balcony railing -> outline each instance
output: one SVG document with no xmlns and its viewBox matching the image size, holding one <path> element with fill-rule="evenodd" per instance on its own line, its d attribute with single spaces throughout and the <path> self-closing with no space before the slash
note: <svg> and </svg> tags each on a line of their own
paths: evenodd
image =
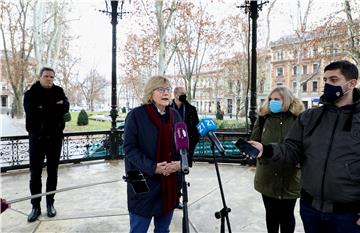
<svg viewBox="0 0 360 233">
<path fill-rule="evenodd" d="M 93 131 L 91 132 L 82 132 L 64 133 L 64 138 L 62 150 L 60 158 L 60 163 L 78 163 L 83 161 L 107 159 L 111 159 L 110 152 L 110 142 L 109 144 L 110 131 Z M 10 170 L 20 169 L 29 167 L 29 138 L 26 134 L 21 136 L 9 136 L 0 138 L 0 157 L 1 173 Z M 248 134 L 235 132 L 215 132 L 223 145 L 225 150 L 225 157 L 220 155 L 216 150 L 214 151 L 219 160 L 223 162 L 242 162 L 242 157 L 240 151 L 234 146 L 234 142 L 240 137 L 244 138 L 248 138 Z M 206 137 L 202 137 L 195 150 L 194 157 L 194 161 L 209 161 L 213 159 L 212 156 L 211 143 Z M 123 143 L 123 130 L 119 130 L 119 154 L 119 159 L 124 158 L 124 152 L 122 147 Z"/>
</svg>

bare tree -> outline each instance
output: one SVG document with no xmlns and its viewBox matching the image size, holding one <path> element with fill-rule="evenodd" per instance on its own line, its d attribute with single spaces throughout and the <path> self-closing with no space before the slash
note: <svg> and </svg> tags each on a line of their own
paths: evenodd
<svg viewBox="0 0 360 233">
<path fill-rule="evenodd" d="M 359 15 L 356 21 L 353 19 L 352 10 L 349 0 L 344 0 L 344 11 L 346 15 L 347 24 L 347 28 L 348 48 L 349 54 L 355 62 L 355 63 L 359 65 L 360 63 L 360 49 L 358 45 L 360 43 L 359 22 Z"/>
<path fill-rule="evenodd" d="M 108 82 L 105 77 L 100 75 L 96 69 L 91 69 L 89 73 L 85 79 L 79 85 L 80 87 L 87 104 L 90 111 L 94 111 L 95 103 L 97 101 L 102 102 L 104 98 L 103 93 L 104 95 L 103 91 L 108 84 Z"/>
<path fill-rule="evenodd" d="M 78 70 L 76 67 L 79 63 L 81 59 L 74 57 L 70 51 L 70 43 L 71 39 L 65 37 L 61 42 L 57 65 L 56 72 L 57 79 L 59 83 L 63 88 L 71 104 L 72 103 L 76 103 L 79 90 L 78 85 Z"/>
<path fill-rule="evenodd" d="M 31 1 L 19 0 L 18 3 L 1 1 L 0 5 L 1 9 L 0 16 L 0 26 L 2 37 L 4 56 L 4 70 L 5 76 L 11 87 L 11 91 L 14 97 L 13 107 L 14 114 L 17 116 L 21 116 L 23 112 L 23 108 L 22 105 L 25 82 L 29 82 L 33 78 L 31 72 L 32 67 L 37 64 L 30 56 L 33 49 L 33 37 L 31 25 L 29 25 L 30 15 L 33 6 Z"/>
<path fill-rule="evenodd" d="M 163 9 L 164 1 L 162 0 L 156 0 L 155 3 L 155 11 L 157 22 L 157 29 L 159 44 L 159 49 L 158 70 L 158 74 L 160 75 L 164 75 L 166 71 L 167 67 L 170 62 L 175 50 L 172 51 L 170 56 L 166 60 L 167 42 L 166 34 L 173 17 L 173 15 L 177 8 L 177 4 L 179 4 L 175 1 L 172 1 L 170 7 L 166 9 Z M 167 17 L 164 15 L 167 14 Z"/>
<path fill-rule="evenodd" d="M 174 39 L 176 46 L 175 45 L 180 71 L 180 72 L 184 80 L 185 88 L 190 100 L 196 96 L 196 85 L 197 81 L 194 82 L 194 87 L 192 80 L 194 74 L 199 74 L 203 65 L 205 53 L 207 52 L 210 45 L 216 41 L 218 34 L 215 28 L 215 23 L 206 12 L 203 6 L 197 6 L 190 2 L 182 2 L 178 7 L 175 26 L 176 28 L 175 39 Z"/>
<path fill-rule="evenodd" d="M 302 62 L 304 51 L 306 48 L 306 38 L 308 27 L 307 19 L 308 19 L 313 2 L 313 0 L 308 0 L 306 9 L 304 13 L 305 14 L 303 14 L 301 6 L 301 1 L 297 0 L 297 28 L 295 32 L 297 36 L 297 40 L 295 52 L 294 56 L 295 56 L 297 61 L 296 62 L 297 71 L 296 76 L 296 83 L 297 83 L 294 94 L 295 94 L 298 98 L 300 94 L 301 80 L 301 74 L 300 69 Z"/>
</svg>

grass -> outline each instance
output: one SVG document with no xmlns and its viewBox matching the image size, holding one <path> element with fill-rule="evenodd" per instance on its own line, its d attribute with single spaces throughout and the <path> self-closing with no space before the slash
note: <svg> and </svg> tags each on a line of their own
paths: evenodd
<svg viewBox="0 0 360 233">
<path fill-rule="evenodd" d="M 93 131 L 106 130 L 110 130 L 111 126 L 111 121 L 100 121 L 89 119 L 89 124 L 84 126 L 78 126 L 77 123 L 79 112 L 70 112 L 71 116 L 71 121 L 67 122 L 65 128 L 64 132 L 82 132 Z M 87 112 L 88 116 L 95 115 L 109 115 L 109 113 L 107 112 Z M 119 115 L 117 119 L 123 119 L 125 118 L 125 114 L 121 113 L 119 113 Z"/>
<path fill-rule="evenodd" d="M 110 130 L 111 126 L 111 121 L 98 121 L 89 119 L 89 124 L 85 126 L 78 126 L 77 123 L 79 112 L 71 112 L 71 120 L 70 122 L 66 122 L 66 124 L 64 132 L 82 132 L 93 131 L 106 130 Z M 232 129 L 241 128 L 245 127 L 245 121 L 244 119 L 236 120 L 216 120 L 214 119 L 219 129 Z M 89 117 L 92 115 L 103 115 L 108 116 L 110 112 L 87 112 Z M 126 115 L 126 114 L 123 113 L 119 113 L 117 120 L 121 119 L 125 119 Z"/>
</svg>

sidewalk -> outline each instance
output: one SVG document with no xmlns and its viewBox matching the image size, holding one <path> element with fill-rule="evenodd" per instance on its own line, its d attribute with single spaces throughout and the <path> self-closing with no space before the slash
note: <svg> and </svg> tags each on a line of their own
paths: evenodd
<svg viewBox="0 0 360 233">
<path fill-rule="evenodd" d="M 17 117 L 12 118 L 8 115 L 4 114 L 0 114 L 0 135 L 3 136 L 12 136 L 23 135 L 27 135 L 27 132 L 25 128 L 25 118 L 15 118 Z"/>
<path fill-rule="evenodd" d="M 30 201 L 26 201 L 15 203 L 0 216 L 1 232 L 17 233 L 24 232 L 97 232 L 128 232 L 129 228 L 126 195 L 126 182 L 118 182 L 100 185 L 63 192 L 56 194 L 55 206 L 58 212 L 56 217 L 48 218 L 45 213 L 46 209 L 44 197 L 42 203 L 42 214 L 38 221 L 27 223 L 27 215 L 30 211 L 31 207 Z M 232 232 L 266 232 L 264 209 L 260 194 L 253 190 L 254 168 L 233 164 L 219 164 L 221 177 L 227 205 L 231 210 L 229 216 Z M 189 193 L 189 210 L 190 232 L 220 232 L 220 221 L 214 217 L 214 213 L 223 208 L 214 164 L 202 163 L 195 163 L 186 179 L 190 182 Z M 59 169 L 59 176 L 58 189 L 111 180 L 121 179 L 124 174 L 123 160 L 118 161 L 111 161 L 61 165 Z M 29 195 L 29 175 L 28 170 L 19 170 L 1 174 L 1 196 L 7 200 L 11 200 Z M 182 210 L 175 210 L 173 221 L 171 227 L 171 232 L 182 232 Z M 295 211 L 297 224 L 295 232 L 304 232 L 299 215 L 298 202 Z M 45 185 L 46 170 L 44 170 L 43 181 L 43 190 Z"/>
</svg>

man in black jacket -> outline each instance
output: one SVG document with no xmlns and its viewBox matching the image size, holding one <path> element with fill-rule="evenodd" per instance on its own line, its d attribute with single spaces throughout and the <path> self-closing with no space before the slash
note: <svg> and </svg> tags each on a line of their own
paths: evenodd
<svg viewBox="0 0 360 233">
<path fill-rule="evenodd" d="M 322 106 L 310 109 L 300 114 L 286 137 L 284 144 L 275 144 L 263 145 L 254 141 L 249 142 L 260 150 L 258 157 L 270 158 L 275 161 L 285 161 L 296 164 L 301 163 L 301 186 L 300 213 L 306 233 L 320 233 L 324 232 L 335 233 L 360 233 L 360 90 L 356 88 L 359 75 L 357 67 L 348 61 L 335 61 L 326 66 L 324 70 L 324 94 L 321 98 Z"/>
<path fill-rule="evenodd" d="M 31 195 L 39 194 L 42 190 L 41 176 L 45 157 L 46 156 L 47 177 L 46 188 L 46 192 L 52 191 L 56 190 L 57 183 L 58 165 L 62 146 L 63 136 L 63 130 L 65 126 L 64 116 L 69 110 L 69 103 L 62 88 L 53 84 L 55 73 L 53 69 L 48 67 L 41 68 L 39 81 L 33 84 L 29 90 L 24 94 L 24 107 L 26 115 L 26 129 L 29 135 L 30 179 L 30 189 Z M 28 216 L 28 221 L 31 222 L 35 221 L 41 213 L 40 203 L 42 198 L 35 198 L 31 200 L 32 210 Z M 54 205 L 54 194 L 46 196 L 47 208 L 47 217 L 53 217 L 57 214 Z"/>
<path fill-rule="evenodd" d="M 199 120 L 197 112 L 196 107 L 192 106 L 186 99 L 186 93 L 184 87 L 176 87 L 174 90 L 174 98 L 172 103 L 172 107 L 178 112 L 181 117 L 181 118 L 185 123 L 187 127 L 189 140 L 189 144 L 188 161 L 190 167 L 192 167 L 192 160 L 194 152 L 196 146 L 199 141 L 200 136 L 196 127 L 199 122 Z"/>
<path fill-rule="evenodd" d="M 196 127 L 199 122 L 199 120 L 197 112 L 196 107 L 192 106 L 186 99 L 186 93 L 184 87 L 179 86 L 174 88 L 174 98 L 171 106 L 178 112 L 180 116 L 182 121 L 186 123 L 188 133 L 189 141 L 188 161 L 189 167 L 192 167 L 192 161 L 195 148 L 198 142 L 199 142 L 200 136 Z M 183 207 L 179 201 L 177 208 L 182 209 Z"/>
</svg>

